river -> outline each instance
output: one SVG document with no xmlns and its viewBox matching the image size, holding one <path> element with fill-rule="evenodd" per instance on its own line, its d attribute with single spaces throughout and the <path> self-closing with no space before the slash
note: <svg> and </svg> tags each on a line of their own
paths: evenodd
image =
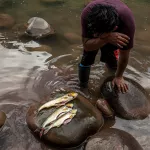
<svg viewBox="0 0 150 150">
<path fill-rule="evenodd" d="M 67 86 L 78 89 L 77 66 L 82 54 L 82 48 L 80 35 L 81 31 L 80 22 L 80 16 L 81 12 L 84 7 L 84 1 L 80 0 L 67 0 L 51 4 L 46 4 L 39 0 L 0 0 L 1 13 L 6 13 L 11 15 L 15 18 L 16 24 L 11 30 L 2 30 L 0 36 L 0 82 L 0 110 L 2 110 L 6 113 L 8 118 L 6 124 L 0 134 L 0 150 L 49 150 L 46 146 L 35 139 L 28 128 L 25 119 L 27 110 L 32 103 L 37 102 L 49 95 L 57 88 Z M 150 1 L 146 0 L 123 0 L 131 9 L 135 17 L 136 24 L 135 45 L 131 52 L 129 63 L 124 75 L 133 79 L 144 87 L 146 91 L 150 94 L 150 33 L 150 19 L 148 14 L 150 14 Z M 115 123 L 111 126 L 128 132 L 134 136 L 142 146 L 144 150 L 150 150 L 150 119 L 149 117 L 143 120 L 135 121 L 128 121 L 115 117 Z M 56 31 L 56 34 L 46 39 L 40 40 L 36 40 L 29 38 L 22 38 L 21 35 L 23 32 L 22 26 L 32 17 L 42 17 L 53 26 Z M 97 55 L 95 63 L 92 67 L 90 78 L 90 87 L 93 92 L 96 92 L 105 73 L 104 64 L 99 63 L 99 59 Z M 27 44 L 31 47 L 37 47 L 41 45 L 46 45 L 49 47 L 45 49 L 40 49 L 28 48 Z M 98 97 L 90 95 L 94 99 Z"/>
</svg>

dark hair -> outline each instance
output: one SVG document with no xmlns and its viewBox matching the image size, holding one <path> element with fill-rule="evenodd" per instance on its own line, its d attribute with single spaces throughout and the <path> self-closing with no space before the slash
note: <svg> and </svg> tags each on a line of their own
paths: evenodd
<svg viewBox="0 0 150 150">
<path fill-rule="evenodd" d="M 99 34 L 111 32 L 115 27 L 116 26 L 119 24 L 119 19 L 118 14 L 115 8 L 111 6 L 107 5 L 98 4 L 96 5 L 92 8 L 90 13 L 89 14 L 87 19 L 88 21 L 88 32 L 91 34 L 99 33 Z"/>
</svg>

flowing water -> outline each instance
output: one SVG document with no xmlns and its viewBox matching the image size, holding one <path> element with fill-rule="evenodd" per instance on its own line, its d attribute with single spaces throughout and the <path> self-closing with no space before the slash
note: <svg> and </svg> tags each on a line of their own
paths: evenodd
<svg viewBox="0 0 150 150">
<path fill-rule="evenodd" d="M 31 104 L 39 101 L 52 93 L 52 92 L 59 87 L 63 87 L 68 86 L 79 91 L 77 73 L 77 66 L 80 60 L 82 53 L 82 48 L 80 36 L 81 31 L 80 22 L 80 16 L 81 12 L 84 7 L 84 1 L 80 0 L 66 0 L 51 4 L 46 4 L 39 0 L 0 0 L 1 13 L 6 13 L 12 15 L 16 21 L 16 25 L 10 30 L 2 30 L 0 36 L 0 84 L 0 110 L 3 110 L 7 115 L 7 121 L 0 135 L 0 150 L 49 150 L 46 146 L 35 139 L 30 132 L 27 126 L 25 118 L 27 110 Z M 150 19 L 148 14 L 150 14 L 150 2 L 147 0 L 123 0 L 132 10 L 135 16 L 136 24 L 135 46 L 131 52 L 129 64 L 124 75 L 133 79 L 144 87 L 146 91 L 150 94 L 150 45 L 149 41 L 150 37 Z M 144 150 L 150 150 L 150 127 L 149 129 L 150 119 L 148 118 L 141 121 L 127 121 L 116 117 L 116 121 L 112 126 L 126 131 L 133 135 L 139 142 L 142 146 Z M 22 25 L 27 22 L 28 19 L 35 16 L 42 17 L 54 27 L 56 31 L 56 35 L 50 37 L 42 40 L 36 40 L 29 38 L 25 38 L 20 35 L 24 32 Z M 100 63 L 97 55 L 95 63 L 92 67 L 90 78 L 90 87 L 92 91 L 96 93 L 105 74 L 104 64 Z M 49 48 L 35 49 L 31 47 L 38 47 L 41 45 L 47 45 Z M 98 98 L 93 93 L 91 99 Z"/>
</svg>

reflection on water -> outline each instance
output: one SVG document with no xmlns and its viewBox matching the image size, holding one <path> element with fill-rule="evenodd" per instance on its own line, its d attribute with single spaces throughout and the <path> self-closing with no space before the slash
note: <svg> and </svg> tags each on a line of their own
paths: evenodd
<svg viewBox="0 0 150 150">
<path fill-rule="evenodd" d="M 0 0 L 0 4 L 1 12 L 11 14 L 16 20 L 16 24 L 12 30 L 2 30 L 0 36 L 0 57 L 1 61 L 0 66 L 1 73 L 0 74 L 0 109 L 6 112 L 8 119 L 4 128 L 0 135 L 0 150 L 49 150 L 46 146 L 37 141 L 32 135 L 27 127 L 25 119 L 26 113 L 30 104 L 34 102 L 38 102 L 48 96 L 59 87 L 70 87 L 79 91 L 77 72 L 77 66 L 82 54 L 82 48 L 80 36 L 80 17 L 81 11 L 84 6 L 84 1 L 78 0 L 75 1 L 67 0 L 62 3 L 48 4 L 42 3 L 42 0 Z M 150 37 L 150 21 L 149 17 L 150 11 L 150 4 L 148 0 L 123 0 L 132 9 L 135 16 L 137 30 L 136 28 L 135 46 L 131 53 L 130 61 L 126 71 L 125 75 L 135 80 L 139 83 L 150 93 L 150 45 L 149 41 Z M 25 38 L 21 36 L 24 31 L 23 24 L 26 23 L 29 18 L 35 16 L 43 18 L 53 26 L 56 31 L 56 35 L 50 37 L 42 40 L 34 40 L 30 38 Z M 145 150 L 150 149 L 149 139 L 150 135 L 149 123 L 150 125 L 149 117 L 141 121 L 128 121 L 120 119 L 116 117 L 116 122 L 113 126 L 129 132 L 138 140 Z M 99 86 L 97 83 L 101 83 L 102 79 L 105 75 L 104 65 L 99 63 L 98 55 L 96 61 L 91 70 L 90 85 L 93 95 L 90 96 L 96 99 Z"/>
</svg>

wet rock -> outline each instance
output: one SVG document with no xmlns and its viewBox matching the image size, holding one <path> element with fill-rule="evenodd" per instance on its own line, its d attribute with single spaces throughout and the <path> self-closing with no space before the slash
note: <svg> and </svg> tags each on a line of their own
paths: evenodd
<svg viewBox="0 0 150 150">
<path fill-rule="evenodd" d="M 15 20 L 13 19 L 14 18 L 7 14 L 0 14 L 0 28 L 9 28 L 13 27 L 14 23 L 15 25 Z"/>
<path fill-rule="evenodd" d="M 91 137 L 87 142 L 86 147 L 85 145 L 85 150 L 143 150 L 143 149 L 134 137 L 128 133 L 124 131 L 118 129 L 112 128 L 111 129 L 107 129 L 103 130 L 100 132 Z"/>
<path fill-rule="evenodd" d="M 145 91 L 143 87 L 136 82 L 128 78 L 124 78 L 126 83 L 127 83 L 129 89 L 127 93 L 123 94 L 122 93 L 118 93 L 118 91 L 116 87 L 114 88 L 112 87 L 111 82 L 113 78 L 114 77 L 108 77 L 104 82 L 101 87 L 101 93 L 104 99 L 106 99 L 111 106 L 114 110 L 116 114 L 123 118 L 128 119 L 143 119 L 147 117 L 150 112 L 150 105 L 148 93 Z"/>
<path fill-rule="evenodd" d="M 29 19 L 26 25 L 27 27 L 26 31 L 25 32 L 26 35 L 37 38 L 42 38 L 48 36 L 49 36 L 55 33 L 55 32 L 51 25 L 46 22 L 43 18 L 35 17 L 33 17 Z"/>
<path fill-rule="evenodd" d="M 42 136 L 42 140 L 46 142 L 50 145 L 53 145 L 57 147 L 63 147 L 68 148 L 75 147 L 79 145 L 83 142 L 90 136 L 96 133 L 103 126 L 104 122 L 101 112 L 97 109 L 86 99 L 80 95 L 78 95 L 78 97 L 72 101 L 70 101 L 74 104 L 73 108 L 77 109 L 77 114 L 69 124 L 60 126 L 59 128 L 52 128 L 47 134 Z M 26 119 L 28 126 L 33 133 L 34 134 L 38 137 L 39 137 L 39 132 L 34 132 L 36 129 L 40 127 L 40 123 L 41 125 L 45 119 L 56 109 L 55 107 L 48 110 L 44 110 L 40 113 L 42 114 L 37 115 L 36 112 L 40 105 L 39 104 L 35 104 L 30 107 L 28 112 L 27 115 Z"/>
<path fill-rule="evenodd" d="M 6 118 L 6 114 L 4 112 L 0 111 L 0 128 L 5 124 Z"/>
<path fill-rule="evenodd" d="M 81 37 L 75 33 L 70 33 L 72 32 L 68 33 L 65 33 L 64 36 L 69 42 L 73 43 L 80 42 L 81 41 Z"/>
</svg>

